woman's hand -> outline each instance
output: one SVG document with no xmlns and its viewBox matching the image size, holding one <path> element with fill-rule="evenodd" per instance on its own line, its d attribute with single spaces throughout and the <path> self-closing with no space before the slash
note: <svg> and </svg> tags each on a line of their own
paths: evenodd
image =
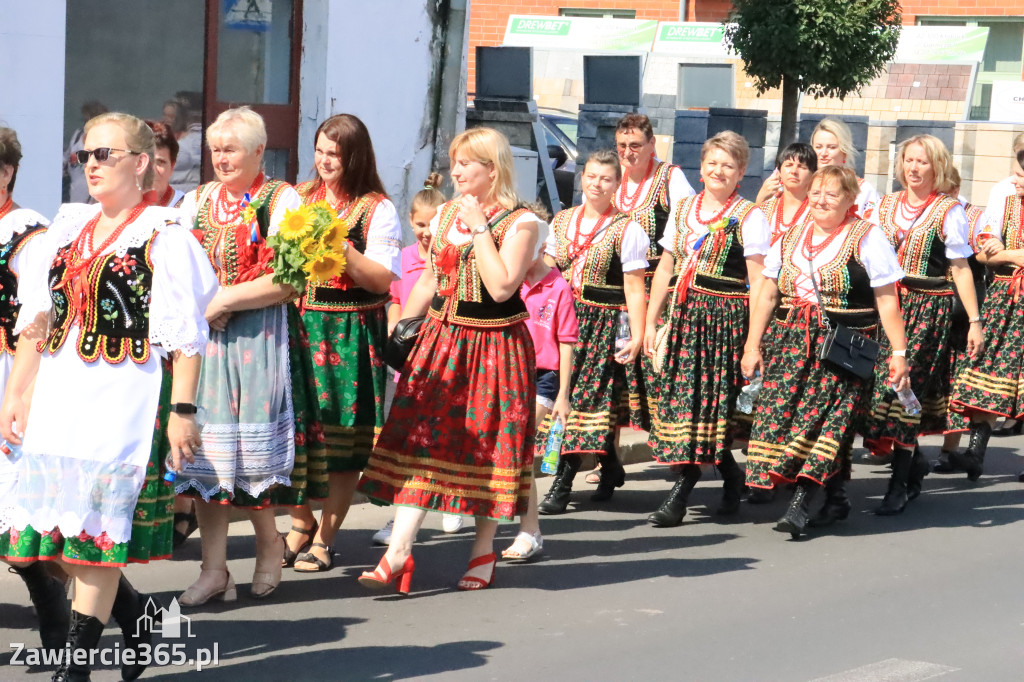
<svg viewBox="0 0 1024 682">
<path fill-rule="evenodd" d="M 776 168 L 766 179 L 758 192 L 755 203 L 761 203 L 780 192 L 782 188 L 780 172 Z"/>
<path fill-rule="evenodd" d="M 479 202 L 476 197 L 470 195 L 466 195 L 459 198 L 460 206 L 460 212 L 459 216 L 464 228 L 474 228 L 482 224 L 488 223 L 487 219 Z"/>
<path fill-rule="evenodd" d="M 759 350 L 745 349 L 741 361 L 741 373 L 745 378 L 752 379 L 759 373 L 764 377 L 764 370 L 762 354 Z"/>
<path fill-rule="evenodd" d="M 568 397 L 559 396 L 555 401 L 551 414 L 552 424 L 557 420 L 561 420 L 564 427 L 567 423 L 570 412 Z"/>
<path fill-rule="evenodd" d="M 980 253 L 988 257 L 993 256 L 1004 250 L 1004 245 L 997 239 L 993 238 L 989 238 L 982 241 Z"/>
<path fill-rule="evenodd" d="M 898 392 L 910 387 L 909 366 L 905 357 L 892 355 L 889 360 L 888 364 L 889 368 L 889 382 L 894 391 Z"/>
<path fill-rule="evenodd" d="M 214 296 L 206 308 L 205 315 L 206 320 L 212 325 L 213 321 L 223 317 L 225 321 L 232 311 L 229 305 L 231 296 L 227 287 L 221 287 Z"/>
<path fill-rule="evenodd" d="M 185 463 L 194 463 L 194 453 L 200 448 L 202 443 L 200 433 L 194 415 L 180 415 L 176 413 L 170 413 L 167 430 L 173 467 L 176 472 L 180 472 L 183 468 Z"/>
<path fill-rule="evenodd" d="M 0 407 L 0 435 L 12 445 L 21 445 L 21 438 L 24 434 L 24 426 L 27 422 L 29 406 L 19 396 L 8 396 Z"/>
<path fill-rule="evenodd" d="M 644 354 L 649 358 L 653 358 L 655 353 L 655 345 L 657 333 L 656 325 L 653 323 L 649 323 L 646 325 L 644 338 L 643 349 Z"/>
<path fill-rule="evenodd" d="M 643 339 L 639 339 L 634 337 L 629 340 L 623 348 L 615 353 L 614 359 L 621 364 L 626 365 L 630 364 L 635 360 L 643 346 Z"/>
<path fill-rule="evenodd" d="M 967 344 L 967 353 L 972 360 L 977 359 L 984 349 L 984 338 L 982 326 L 980 322 L 972 322 L 969 326 Z"/>
<path fill-rule="evenodd" d="M 211 329 L 221 332 L 225 331 L 225 330 L 232 313 L 225 313 L 217 317 L 207 321 Z"/>
</svg>

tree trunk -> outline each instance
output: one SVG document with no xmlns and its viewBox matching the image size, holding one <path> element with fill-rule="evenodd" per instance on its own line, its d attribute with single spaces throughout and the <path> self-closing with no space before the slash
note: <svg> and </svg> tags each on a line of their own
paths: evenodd
<svg viewBox="0 0 1024 682">
<path fill-rule="evenodd" d="M 782 85 L 782 115 L 779 144 L 779 152 L 796 140 L 797 111 L 800 93 L 798 81 L 790 76 L 783 76 Z"/>
</svg>

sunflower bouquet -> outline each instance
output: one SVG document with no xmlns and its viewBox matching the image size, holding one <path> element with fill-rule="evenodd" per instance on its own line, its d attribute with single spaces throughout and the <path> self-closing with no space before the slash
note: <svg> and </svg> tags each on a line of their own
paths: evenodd
<svg viewBox="0 0 1024 682">
<path fill-rule="evenodd" d="M 349 223 L 338 217 L 337 212 L 326 203 L 322 201 L 286 211 L 277 233 L 267 238 L 267 245 L 274 250 L 274 284 L 288 284 L 298 291 L 302 291 L 308 281 L 323 283 L 342 275 L 346 268 L 346 242 L 349 232 Z"/>
</svg>

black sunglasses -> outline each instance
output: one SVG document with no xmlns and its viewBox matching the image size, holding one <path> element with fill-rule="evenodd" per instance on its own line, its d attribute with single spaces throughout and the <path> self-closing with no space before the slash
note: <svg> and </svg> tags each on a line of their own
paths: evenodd
<svg viewBox="0 0 1024 682">
<path fill-rule="evenodd" d="M 134 155 L 140 154 L 140 152 L 124 149 L 104 147 L 100 147 L 92 150 L 87 150 L 83 149 L 75 152 L 75 157 L 79 165 L 83 165 L 87 163 L 90 156 L 95 156 L 96 160 L 101 163 L 107 161 L 112 151 L 116 151 L 123 152 Z"/>
</svg>

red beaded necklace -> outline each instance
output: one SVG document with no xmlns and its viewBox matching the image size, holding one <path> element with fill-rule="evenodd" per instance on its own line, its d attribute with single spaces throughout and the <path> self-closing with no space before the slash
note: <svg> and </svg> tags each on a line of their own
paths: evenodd
<svg viewBox="0 0 1024 682">
<path fill-rule="evenodd" d="M 923 212 L 937 195 L 937 191 L 933 190 L 921 205 L 917 207 L 911 206 L 909 202 L 909 191 L 904 191 L 897 204 L 900 215 L 903 219 L 911 223 L 916 222 Z"/>
<path fill-rule="evenodd" d="M 347 196 L 342 196 L 337 203 L 331 204 L 327 198 L 327 184 L 321 180 L 321 183 L 319 187 L 309 199 L 309 203 L 316 203 L 320 201 L 324 201 L 331 205 L 331 206 L 336 212 L 340 212 L 352 202 Z"/>
<path fill-rule="evenodd" d="M 491 221 L 503 208 L 501 205 L 497 205 L 492 207 L 484 212 L 485 218 L 489 226 Z M 461 216 L 461 210 L 455 221 L 455 230 L 461 234 L 468 235 L 473 231 L 467 227 L 463 227 Z"/>
<path fill-rule="evenodd" d="M 701 218 L 702 205 L 702 201 L 705 194 L 706 190 L 702 190 L 698 195 L 696 199 L 694 216 L 696 221 L 704 227 L 717 222 L 726 214 L 737 195 L 737 190 L 733 191 L 724 203 L 722 207 L 713 217 L 706 221 Z"/>
<path fill-rule="evenodd" d="M 5 202 L 0 206 L 0 219 L 10 213 L 13 208 L 13 197 L 9 195 Z"/>
<path fill-rule="evenodd" d="M 585 212 L 585 206 L 580 206 L 576 217 L 575 226 L 575 231 L 571 245 L 572 249 L 568 255 L 570 262 L 575 262 L 575 260 L 591 246 L 595 238 L 600 232 L 605 223 L 615 210 L 614 205 L 609 205 L 609 207 L 599 216 L 593 230 L 585 239 L 581 237 L 581 228 L 582 222 Z"/>
<path fill-rule="evenodd" d="M 627 195 L 628 177 L 623 177 L 619 190 L 618 201 L 619 209 L 624 212 L 633 211 L 639 199 L 644 185 L 647 179 L 650 175 L 654 166 L 654 159 L 652 155 L 644 175 L 638 184 L 633 194 Z"/>
<path fill-rule="evenodd" d="M 241 201 L 232 201 L 228 196 L 227 186 L 222 184 L 218 193 L 213 209 L 214 219 L 221 224 L 230 224 L 235 223 L 239 219 L 241 208 Z M 259 172 L 257 176 L 247 192 L 250 196 L 250 199 L 254 199 L 257 191 L 263 184 L 265 180 L 265 176 L 263 172 Z"/>
<path fill-rule="evenodd" d="M 60 282 L 54 286 L 54 291 L 69 287 L 72 305 L 80 316 L 84 310 L 86 293 L 79 276 L 90 267 L 95 260 L 113 244 L 114 244 L 129 225 L 137 219 L 149 204 L 143 201 L 132 208 L 127 218 L 107 236 L 97 249 L 94 245 L 94 232 L 102 215 L 98 214 L 86 224 L 74 240 L 65 259 L 65 271 Z M 87 250 L 89 255 L 85 256 Z"/>
<path fill-rule="evenodd" d="M 795 226 L 799 218 L 807 207 L 809 202 L 808 197 L 805 197 L 794 214 L 791 222 L 786 223 L 783 217 L 784 209 L 784 194 L 778 198 L 777 207 L 774 218 L 774 233 L 777 234 L 786 231 Z"/>
<path fill-rule="evenodd" d="M 835 228 L 819 245 L 813 245 L 813 239 L 815 223 L 810 221 L 806 230 L 803 242 L 803 251 L 808 260 L 812 260 L 822 253 L 840 234 L 844 232 L 843 227 L 845 223 Z"/>
</svg>

